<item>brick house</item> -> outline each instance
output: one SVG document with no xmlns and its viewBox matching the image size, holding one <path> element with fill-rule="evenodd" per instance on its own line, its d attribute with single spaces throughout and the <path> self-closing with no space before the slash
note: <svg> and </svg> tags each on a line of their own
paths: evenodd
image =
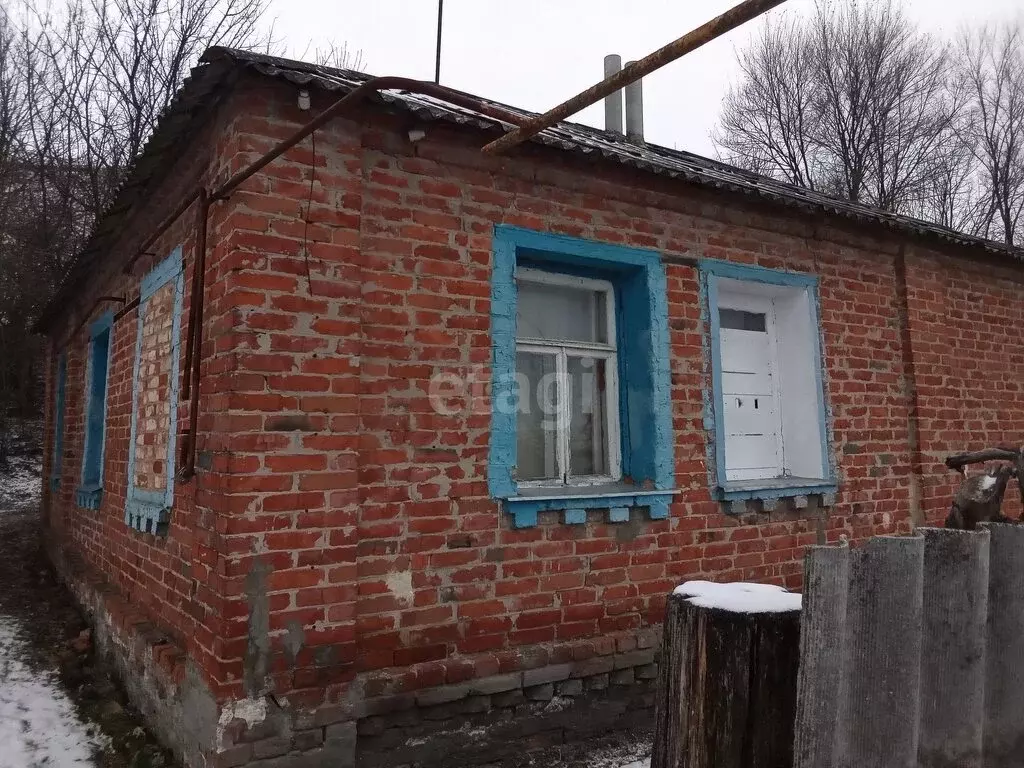
<svg viewBox="0 0 1024 768">
<path fill-rule="evenodd" d="M 686 579 L 770 581 L 800 587 L 804 547 L 819 540 L 902 532 L 943 518 L 956 480 L 940 463 L 947 452 L 1024 441 L 1024 313 L 1019 256 L 994 243 L 770 181 L 720 163 L 565 123 L 505 156 L 484 156 L 478 147 L 506 129 L 488 115 L 408 92 L 386 91 L 331 121 L 197 216 L 211 191 L 367 77 L 223 48 L 210 50 L 165 115 L 139 163 L 38 324 L 50 341 L 44 512 L 51 556 L 95 622 L 98 645 L 116 662 L 134 701 L 188 765 L 454 763 L 649 721 L 665 594 Z M 197 244 L 205 241 L 205 267 L 197 272 Z"/>
</svg>

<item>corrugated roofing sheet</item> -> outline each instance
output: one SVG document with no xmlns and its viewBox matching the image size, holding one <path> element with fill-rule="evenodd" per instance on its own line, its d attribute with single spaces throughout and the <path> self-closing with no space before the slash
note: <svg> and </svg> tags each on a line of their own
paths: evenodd
<svg viewBox="0 0 1024 768">
<path fill-rule="evenodd" d="M 72 292 L 112 243 L 113 239 L 148 191 L 166 172 L 242 68 L 293 83 L 345 94 L 372 77 L 366 74 L 217 46 L 207 51 L 164 113 L 131 174 L 117 195 L 114 203 L 98 223 L 91 238 L 70 269 L 58 293 L 44 312 L 38 326 L 43 327 L 66 306 Z M 620 164 L 644 171 L 815 213 L 834 215 L 861 223 L 881 225 L 899 233 L 978 249 L 1023 260 L 1024 251 L 934 224 L 833 197 L 754 174 L 714 160 L 652 144 L 634 144 L 614 134 L 577 123 L 563 122 L 538 134 L 532 141 L 582 156 Z M 484 115 L 428 96 L 401 91 L 389 91 L 374 95 L 373 100 L 387 108 L 412 113 L 418 118 L 492 130 L 499 124 Z M 485 99 L 479 100 L 527 117 L 536 114 Z"/>
<path fill-rule="evenodd" d="M 1011 250 L 1001 243 L 970 235 L 932 223 L 886 212 L 868 205 L 847 201 L 762 176 L 701 156 L 652 144 L 634 144 L 615 134 L 578 123 L 563 122 L 538 134 L 533 141 L 567 151 L 608 160 L 649 172 L 720 189 L 752 195 L 771 201 L 887 226 L 897 231 L 935 237 L 948 242 L 983 248 L 991 252 L 1024 259 L 1024 249 Z M 233 49 L 213 48 L 205 54 L 204 61 L 227 59 L 244 64 L 266 76 L 282 78 L 299 85 L 310 85 L 334 91 L 348 92 L 372 77 L 362 73 L 336 69 Z M 441 120 L 485 129 L 495 127 L 495 121 L 478 113 L 427 96 L 399 91 L 381 93 L 380 101 L 426 120 Z M 535 113 L 477 97 L 483 102 L 529 117 Z"/>
</svg>

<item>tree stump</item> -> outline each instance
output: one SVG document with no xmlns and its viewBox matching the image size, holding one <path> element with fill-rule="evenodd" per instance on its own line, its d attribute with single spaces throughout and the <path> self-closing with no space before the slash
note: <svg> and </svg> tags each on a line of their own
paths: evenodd
<svg viewBox="0 0 1024 768">
<path fill-rule="evenodd" d="M 800 596 L 770 585 L 687 582 L 670 595 L 664 627 L 652 768 L 792 768 L 800 635 Z"/>
</svg>

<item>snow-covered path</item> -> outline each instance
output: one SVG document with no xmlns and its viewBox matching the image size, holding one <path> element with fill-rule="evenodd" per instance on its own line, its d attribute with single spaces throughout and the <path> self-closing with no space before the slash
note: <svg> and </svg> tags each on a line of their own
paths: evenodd
<svg viewBox="0 0 1024 768">
<path fill-rule="evenodd" d="M 57 683 L 53 672 L 33 670 L 25 661 L 24 642 L 19 638 L 17 626 L 10 618 L 0 615 L 0 768 L 80 768 L 94 765 L 93 756 L 101 745 L 101 737 L 95 736 L 93 727 L 84 725 L 79 719 L 73 705 Z"/>
<path fill-rule="evenodd" d="M 94 758 L 105 737 L 96 733 L 95 726 L 84 724 L 60 684 L 55 670 L 42 667 L 43 660 L 29 653 L 28 638 L 20 619 L 8 611 L 11 605 L 19 603 L 18 596 L 24 597 L 24 584 L 2 580 L 0 590 L 6 593 L 0 601 L 0 768 L 82 768 L 95 765 Z M 14 510 L 34 507 L 38 504 L 40 488 L 38 459 L 30 456 L 14 456 L 0 475 L 0 536 L 7 546 L 19 547 L 25 544 L 14 525 Z M 38 605 L 38 609 L 46 612 L 46 605 Z"/>
</svg>

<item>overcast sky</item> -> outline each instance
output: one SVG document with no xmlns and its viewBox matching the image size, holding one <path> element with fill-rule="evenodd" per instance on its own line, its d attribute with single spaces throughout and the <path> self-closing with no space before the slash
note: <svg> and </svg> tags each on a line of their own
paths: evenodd
<svg viewBox="0 0 1024 768">
<path fill-rule="evenodd" d="M 441 83 L 534 111 L 543 111 L 602 79 L 604 54 L 619 53 L 624 61 L 641 57 L 728 9 L 739 0 L 445 0 Z M 269 0 L 277 37 L 294 57 L 331 40 L 362 53 L 365 71 L 378 75 L 400 75 L 433 80 L 437 0 Z M 711 156 L 715 152 L 710 137 L 722 95 L 736 75 L 735 54 L 762 22 L 757 19 L 645 78 L 645 133 L 648 141 Z M 903 0 L 909 14 L 927 30 L 952 37 L 962 24 L 1014 18 L 1021 12 L 1022 0 Z M 768 14 L 808 14 L 815 0 L 790 0 Z M 603 109 L 597 104 L 572 119 L 600 127 L 603 121 Z"/>
</svg>

